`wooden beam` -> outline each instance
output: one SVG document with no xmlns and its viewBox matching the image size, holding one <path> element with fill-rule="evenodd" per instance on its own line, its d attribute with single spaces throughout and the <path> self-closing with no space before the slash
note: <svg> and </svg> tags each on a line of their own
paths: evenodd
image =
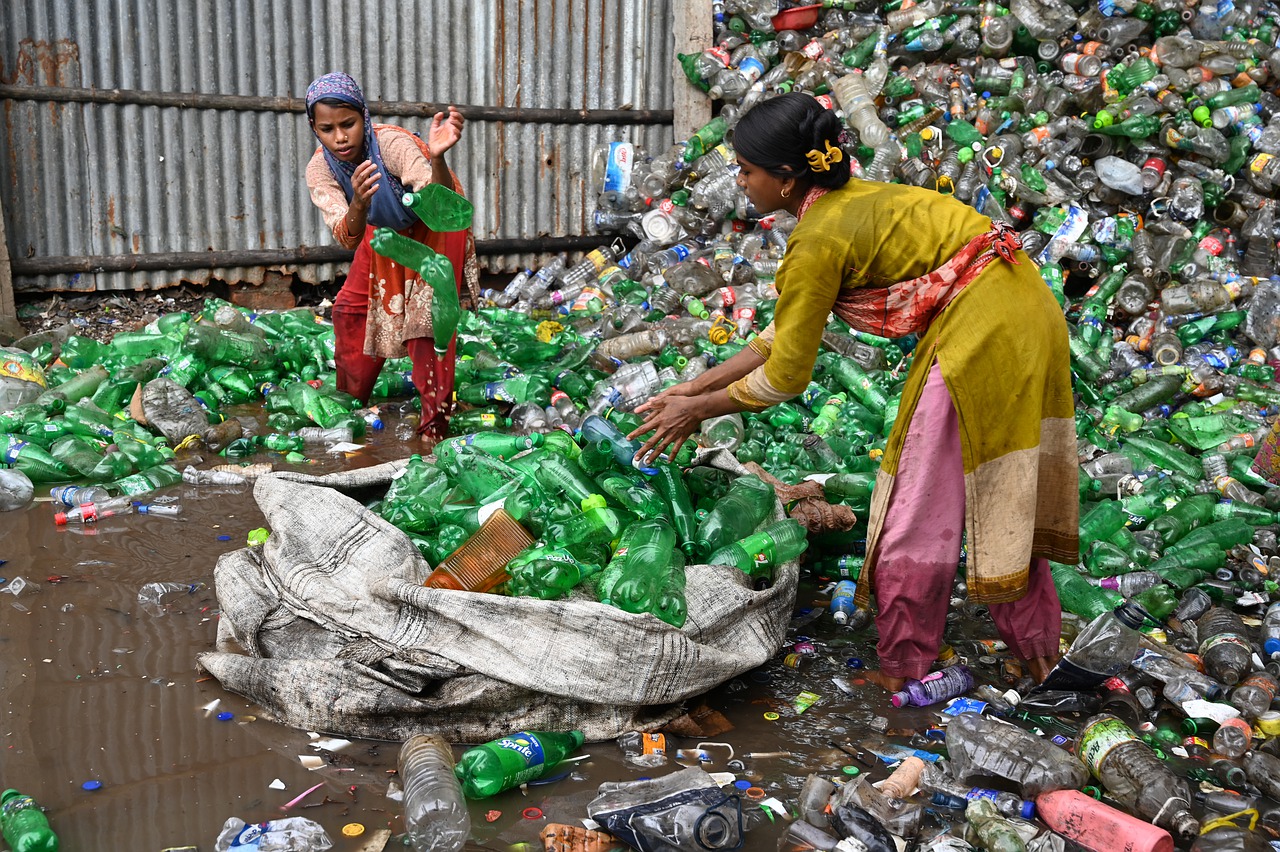
<svg viewBox="0 0 1280 852">
<path fill-rule="evenodd" d="M 676 55 L 680 53 L 700 53 L 712 45 L 713 23 L 709 4 L 703 0 L 673 0 L 674 12 L 674 51 L 672 59 L 672 68 L 674 99 L 673 142 L 687 139 L 699 128 L 711 120 L 711 101 L 704 93 L 688 81 Z"/>
<path fill-rule="evenodd" d="M 25 335 L 25 331 L 17 319 L 12 282 L 12 274 L 6 236 L 3 203 L 0 199 L 0 344 L 7 344 Z"/>
</svg>

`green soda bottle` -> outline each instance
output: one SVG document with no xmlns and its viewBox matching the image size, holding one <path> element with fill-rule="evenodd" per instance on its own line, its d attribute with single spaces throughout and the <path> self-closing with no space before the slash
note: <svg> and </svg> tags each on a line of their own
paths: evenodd
<svg viewBox="0 0 1280 852">
<path fill-rule="evenodd" d="M 103 457 L 100 445 L 78 436 L 66 435 L 55 441 L 50 448 L 50 454 L 77 475 L 83 477 L 88 477 Z"/>
<path fill-rule="evenodd" d="M 455 772 L 462 784 L 465 795 L 470 799 L 486 798 L 540 777 L 581 746 L 585 740 L 583 732 L 573 731 L 566 733 L 523 731 L 468 750 L 462 754 L 457 763 Z"/>
<path fill-rule="evenodd" d="M 600 572 L 601 565 L 582 561 L 573 552 L 563 547 L 543 545 L 527 549 L 506 566 L 510 578 L 507 585 L 507 594 L 548 600 L 562 598 L 584 581 Z"/>
<path fill-rule="evenodd" d="M 1206 524 L 1190 532 L 1175 544 L 1167 546 L 1164 552 L 1165 556 L 1173 555 L 1185 549 L 1193 548 L 1203 544 L 1211 544 L 1222 550 L 1229 550 L 1237 545 L 1246 544 L 1252 540 L 1254 531 L 1252 525 L 1240 518 L 1232 518 Z"/>
<path fill-rule="evenodd" d="M 1101 615 L 1112 611 L 1123 602 L 1123 598 L 1115 592 L 1092 585 L 1079 574 L 1075 567 L 1051 562 L 1051 574 L 1063 609 L 1086 620 L 1091 621 Z"/>
<path fill-rule="evenodd" d="M 1079 526 L 1079 537 L 1081 549 L 1085 549 L 1095 541 L 1107 540 L 1126 524 L 1128 516 L 1119 502 L 1107 500 L 1098 503 L 1081 518 Z"/>
<path fill-rule="evenodd" d="M 1174 585 L 1179 585 L 1167 573 L 1173 569 L 1193 569 L 1197 571 L 1215 571 L 1225 565 L 1227 556 L 1225 551 L 1212 542 L 1201 542 L 1203 543 L 1166 550 L 1164 554 L 1150 565 L 1148 570 L 1158 574 Z"/>
<path fill-rule="evenodd" d="M 1147 528 L 1160 534 L 1166 548 L 1173 545 L 1195 528 L 1211 521 L 1214 515 L 1215 496 L 1206 494 L 1199 494 L 1184 499 L 1167 512 L 1151 521 Z"/>
<path fill-rule="evenodd" d="M 686 165 L 691 164 L 700 157 L 710 151 L 722 142 L 728 129 L 728 122 L 722 117 L 718 116 L 700 128 L 690 137 L 683 153 L 682 159 Z"/>
<path fill-rule="evenodd" d="M 1154 618 L 1162 622 L 1177 608 L 1178 600 L 1170 586 L 1160 583 L 1132 597 L 1133 602 L 1138 604 Z"/>
<path fill-rule="evenodd" d="M 806 529 L 790 518 L 771 524 L 760 531 L 715 552 L 707 560 L 708 564 L 730 565 L 753 577 L 770 577 L 772 567 L 799 556 L 808 546 Z"/>
<path fill-rule="evenodd" d="M 156 466 L 119 480 L 108 487 L 123 495 L 136 496 L 174 484 L 182 480 L 182 474 L 174 468 L 166 464 Z"/>
<path fill-rule="evenodd" d="M 375 251 L 418 273 L 424 282 L 432 288 L 431 310 L 436 355 L 444 355 L 454 337 L 461 315 L 452 262 L 424 244 L 386 228 L 377 228 L 370 244 Z M 408 193 L 405 201 L 416 194 Z"/>
<path fill-rule="evenodd" d="M 585 544 L 607 544 L 617 538 L 622 531 L 624 525 L 622 519 L 616 511 L 607 507 L 604 497 L 600 495 L 595 495 L 583 502 L 583 511 L 566 519 L 554 521 L 546 525 L 542 537 L 544 541 L 570 547 Z"/>
<path fill-rule="evenodd" d="M 661 518 L 633 524 L 623 533 L 613 557 L 601 578 L 598 591 L 601 601 L 627 612 L 638 613 L 650 613 L 664 620 L 663 615 L 675 615 L 680 622 L 667 621 L 677 627 L 683 626 L 684 618 L 679 618 L 680 609 L 667 603 L 664 614 L 662 596 L 668 585 L 669 575 L 678 572 L 684 574 L 684 557 L 675 551 L 676 532 L 666 520 Z"/>
<path fill-rule="evenodd" d="M 533 433 L 527 436 L 484 432 L 478 432 L 451 438 L 438 444 L 434 451 L 438 459 L 445 460 L 454 455 L 458 447 L 465 446 L 474 447 L 500 459 L 506 460 L 529 449 L 536 448 L 542 445 L 544 437 L 541 433 Z"/>
<path fill-rule="evenodd" d="M 325 428 L 335 426 L 348 412 L 334 400 L 322 393 L 307 381 L 295 381 L 288 384 L 285 390 L 286 397 L 296 413 Z"/>
<path fill-rule="evenodd" d="M 415 192 L 405 193 L 401 201 L 432 231 L 443 233 L 464 230 L 470 227 L 473 220 L 474 208 L 471 202 L 464 197 L 441 184 L 432 183 Z"/>
<path fill-rule="evenodd" d="M 883 418 L 889 400 L 883 391 L 857 362 L 849 358 L 839 358 L 832 366 L 831 372 L 836 381 L 850 392 L 861 403 L 869 409 L 878 417 Z"/>
<path fill-rule="evenodd" d="M 532 402 L 544 406 L 549 402 L 550 392 L 550 384 L 545 377 L 535 374 L 528 375 L 522 374 L 494 382 L 477 382 L 458 388 L 456 394 L 458 400 L 471 405 L 481 405 L 491 402 L 503 402 L 517 404 Z"/>
<path fill-rule="evenodd" d="M 187 351 L 200 357 L 209 363 L 233 364 L 252 369 L 269 369 L 276 365 L 278 356 L 270 344 L 261 335 L 232 332 L 205 325 L 193 325 L 188 330 L 184 346 Z"/>
<path fill-rule="evenodd" d="M 100 365 L 95 365 L 54 388 L 49 389 L 36 398 L 35 403 L 50 411 L 60 411 L 84 398 L 92 396 L 100 385 L 108 379 L 109 375 L 108 371 Z"/>
<path fill-rule="evenodd" d="M 64 465 L 42 448 L 11 434 L 1 434 L 0 439 L 0 463 L 11 468 L 15 468 L 25 474 L 34 483 L 58 482 L 74 478 L 75 474 Z"/>
<path fill-rule="evenodd" d="M 752 475 L 745 475 L 734 480 L 725 496 L 717 501 L 699 525 L 696 534 L 696 553 L 704 558 L 719 549 L 748 536 L 767 518 L 777 501 L 773 486 Z"/>
<path fill-rule="evenodd" d="M 657 465 L 659 473 L 653 477 L 654 487 L 666 502 L 670 510 L 669 516 L 673 525 L 679 545 L 686 554 L 691 555 L 697 548 L 696 542 L 698 521 L 693 507 L 692 498 L 678 466 L 673 463 L 661 462 Z"/>
<path fill-rule="evenodd" d="M 7 789 L 0 796 L 0 826 L 3 830 L 3 837 L 13 852 L 59 852 L 59 842 L 40 806 L 30 797 L 14 789 Z"/>
<path fill-rule="evenodd" d="M 505 429 L 512 427 L 512 420 L 495 411 L 477 409 L 455 412 L 450 418 L 449 425 L 451 432 L 456 434 Z"/>
<path fill-rule="evenodd" d="M 645 482 L 638 481 L 619 471 L 607 470 L 595 476 L 595 482 L 601 492 L 628 511 L 643 519 L 652 519 L 669 515 L 666 503 L 655 489 Z"/>
<path fill-rule="evenodd" d="M 589 498 L 598 493 L 598 486 L 582 469 L 575 461 L 557 455 L 550 452 L 542 459 L 534 474 L 539 483 L 551 494 L 562 494 L 577 507 Z"/>
</svg>

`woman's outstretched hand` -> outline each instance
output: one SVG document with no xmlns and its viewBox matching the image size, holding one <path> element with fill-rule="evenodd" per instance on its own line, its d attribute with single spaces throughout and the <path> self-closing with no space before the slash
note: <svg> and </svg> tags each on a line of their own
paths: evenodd
<svg viewBox="0 0 1280 852">
<path fill-rule="evenodd" d="M 351 204 L 360 209 L 367 211 L 372 197 L 379 187 L 381 175 L 376 166 L 371 160 L 365 160 L 355 170 L 352 177 L 352 197 Z"/>
<path fill-rule="evenodd" d="M 441 156 L 449 150 L 460 140 L 465 121 L 462 115 L 454 106 L 450 105 L 447 112 L 439 112 L 433 118 L 428 134 L 427 143 L 432 158 Z"/>
<path fill-rule="evenodd" d="M 699 427 L 706 416 L 704 400 L 700 395 L 693 395 L 689 382 L 672 387 L 636 408 L 636 414 L 647 414 L 644 423 L 628 435 L 630 440 L 652 432 L 637 454 L 637 458 L 646 463 L 669 450 L 672 457 L 679 448 Z"/>
</svg>

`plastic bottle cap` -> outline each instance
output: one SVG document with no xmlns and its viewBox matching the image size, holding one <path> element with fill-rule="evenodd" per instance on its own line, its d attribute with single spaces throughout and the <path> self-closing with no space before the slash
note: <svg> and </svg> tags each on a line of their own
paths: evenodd
<svg viewBox="0 0 1280 852">
<path fill-rule="evenodd" d="M 351 837 L 357 837 L 364 834 L 366 829 L 364 825 L 359 823 L 348 823 L 342 827 L 341 831 L 344 836 Z"/>
<path fill-rule="evenodd" d="M 846 666 L 852 669 L 859 670 L 864 667 L 864 662 L 859 658 L 854 657 L 846 660 Z"/>
<path fill-rule="evenodd" d="M 543 816 L 543 811 L 537 807 L 528 807 L 521 812 L 524 819 L 531 820 L 541 819 Z"/>
<path fill-rule="evenodd" d="M 909 693 L 905 692 L 901 692 L 895 693 L 890 699 L 891 704 L 896 708 L 900 708 L 909 702 Z"/>
<path fill-rule="evenodd" d="M 777 721 L 780 717 L 778 713 L 771 711 L 763 713 L 763 718 L 768 721 Z"/>
<path fill-rule="evenodd" d="M 234 713 L 225 711 L 217 714 L 216 719 L 219 721 L 231 721 L 234 717 Z"/>
<path fill-rule="evenodd" d="M 853 765 L 847 765 L 841 768 L 844 774 L 852 777 L 860 774 L 860 768 Z"/>
<path fill-rule="evenodd" d="M 83 790 L 93 792 L 101 789 L 103 785 L 101 781 L 95 780 L 90 780 L 85 782 L 81 785 Z"/>
<path fill-rule="evenodd" d="M 1280 639 L 1275 638 L 1271 638 L 1266 640 L 1264 647 L 1265 652 L 1269 655 L 1274 655 L 1280 652 Z"/>
<path fill-rule="evenodd" d="M 733 785 L 736 789 L 744 791 L 750 788 L 753 784 L 749 781 L 744 779 L 739 779 L 734 782 Z"/>
<path fill-rule="evenodd" d="M 1033 818 L 1035 813 L 1035 803 L 1032 801 L 1024 801 L 1022 807 L 1021 812 L 1022 818 L 1029 820 Z"/>
</svg>

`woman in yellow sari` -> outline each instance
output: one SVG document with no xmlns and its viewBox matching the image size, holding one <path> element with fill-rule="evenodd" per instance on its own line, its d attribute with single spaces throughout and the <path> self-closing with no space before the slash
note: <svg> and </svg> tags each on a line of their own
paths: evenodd
<svg viewBox="0 0 1280 852">
<path fill-rule="evenodd" d="M 676 385 L 636 410 L 648 416 L 634 435 L 648 435 L 641 457 L 678 445 L 706 418 L 734 411 L 758 411 L 798 395 L 809 383 L 824 328 L 832 311 L 856 329 L 887 336 L 920 335 L 871 502 L 866 562 L 856 590 L 859 605 L 877 607 L 879 669 L 871 678 L 891 691 L 929 672 L 940 646 L 963 534 L 967 537 L 967 584 L 970 601 L 987 604 L 1000 635 L 1038 681 L 1057 661 L 1061 612 L 1047 560 L 1077 561 L 1077 465 L 1066 325 L 1060 310 L 1013 232 L 956 200 L 921 188 L 850 179 L 848 155 L 839 147 L 840 121 L 811 97 L 797 92 L 763 102 L 744 114 L 733 134 L 742 188 L 759 211 L 787 210 L 799 218 L 777 274 L 778 301 L 773 322 L 740 353 L 691 382 Z"/>
</svg>

